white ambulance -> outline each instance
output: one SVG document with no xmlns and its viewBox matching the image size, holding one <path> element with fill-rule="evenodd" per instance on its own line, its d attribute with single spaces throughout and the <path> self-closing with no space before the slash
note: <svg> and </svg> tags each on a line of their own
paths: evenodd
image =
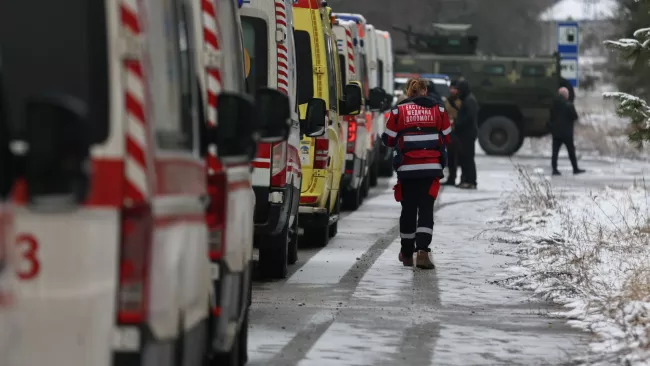
<svg viewBox="0 0 650 366">
<path fill-rule="evenodd" d="M 385 31 L 376 30 L 375 35 L 377 42 L 377 65 L 378 85 L 383 89 L 386 94 L 385 106 L 390 106 L 393 100 L 394 90 L 393 56 L 392 45 L 392 39 L 390 33 Z M 380 144 L 378 162 L 379 176 L 386 177 L 391 177 L 393 173 L 392 156 L 392 149 L 387 148 L 384 144 Z M 389 111 L 379 114 L 377 126 L 377 132 L 380 137 L 383 134 Z"/>
<path fill-rule="evenodd" d="M 384 126 L 377 126 L 380 122 L 380 116 L 385 108 L 384 103 L 386 94 L 379 84 L 377 72 L 378 64 L 378 48 L 374 26 L 367 24 L 366 20 L 361 14 L 335 13 L 337 19 L 352 21 L 358 25 L 360 37 L 360 43 L 367 73 L 367 77 L 363 80 L 367 108 L 367 125 L 368 135 L 367 142 L 368 154 L 367 163 L 369 167 L 369 185 L 374 188 L 377 184 L 379 169 L 378 161 L 381 142 L 380 136 L 383 131 Z"/>
<path fill-rule="evenodd" d="M 2 89 L 0 86 L 0 365 L 9 365 L 12 361 L 9 357 L 13 354 L 11 350 L 16 341 L 15 334 L 16 321 L 15 300 L 14 292 L 16 277 L 13 265 L 13 219 L 10 198 L 11 188 L 16 177 L 14 169 L 14 157 L 9 148 L 9 141 L 11 140 L 10 131 L 5 115 L 2 98 Z M 0 81 L 2 78 L 2 70 L 0 65 Z"/>
<path fill-rule="evenodd" d="M 11 349 L 14 360 L 7 366 L 60 365 L 72 366 L 123 365 L 203 365 L 244 364 L 245 354 L 235 336 L 242 327 L 250 299 L 250 286 L 245 275 L 224 276 L 219 295 L 211 283 L 224 271 L 211 271 L 209 258 L 220 254 L 223 264 L 240 273 L 252 255 L 240 246 L 252 236 L 252 222 L 247 229 L 241 219 L 251 212 L 253 198 L 245 171 L 256 145 L 256 128 L 269 110 L 255 109 L 250 97 L 206 87 L 197 64 L 216 71 L 236 55 L 206 51 L 204 42 L 197 42 L 197 24 L 237 25 L 237 1 L 161 0 L 107 0 L 103 1 L 65 0 L 65 4 L 39 0 L 35 3 L 9 2 L 0 3 L 0 43 L 2 47 L 2 88 L 9 108 L 9 121 L 21 129 L 22 160 L 23 182 L 15 187 L 18 260 L 18 344 Z M 229 352 L 218 353 L 215 329 L 209 321 L 231 313 L 230 305 L 238 307 L 235 321 L 229 318 L 224 328 Z M 223 50 L 241 50 L 241 40 L 219 38 L 236 30 L 211 27 L 201 35 L 223 44 Z M 221 161 L 224 173 L 209 175 L 205 158 L 209 147 Z M 217 99 L 218 117 L 202 103 L 202 95 Z M 270 94 L 262 104 L 276 104 L 276 117 L 284 112 L 277 96 Z M 247 187 L 248 203 L 241 204 L 237 187 Z M 224 221 L 225 233 L 218 241 L 215 229 L 219 220 Z M 238 62 L 243 80 L 243 60 Z M 215 123 L 207 124 L 211 112 Z"/>
<path fill-rule="evenodd" d="M 244 36 L 245 51 L 251 59 L 246 81 L 248 89 L 252 91 L 266 87 L 276 89 L 289 97 L 291 105 L 291 126 L 287 141 L 273 143 L 262 142 L 258 146 L 257 155 L 253 162 L 253 187 L 256 198 L 255 215 L 255 247 L 259 249 L 259 265 L 262 276 L 270 278 L 286 278 L 288 271 L 288 264 L 295 264 L 298 258 L 298 212 L 302 180 L 301 161 L 298 152 L 301 136 L 297 99 L 296 61 L 293 31 L 293 15 L 292 0 L 246 0 L 241 10 L 241 18 Z"/>
<path fill-rule="evenodd" d="M 360 114 L 356 116 L 341 116 L 343 131 L 346 131 L 346 142 L 345 169 L 341 184 L 343 192 L 343 208 L 355 211 L 361 204 L 369 189 L 368 168 L 368 150 L 367 146 L 368 136 L 366 107 L 363 106 Z M 333 28 L 337 38 L 342 85 L 345 85 L 350 82 L 358 82 L 363 91 L 363 81 L 366 77 L 366 69 L 360 41 L 359 31 L 356 22 L 336 19 Z"/>
</svg>

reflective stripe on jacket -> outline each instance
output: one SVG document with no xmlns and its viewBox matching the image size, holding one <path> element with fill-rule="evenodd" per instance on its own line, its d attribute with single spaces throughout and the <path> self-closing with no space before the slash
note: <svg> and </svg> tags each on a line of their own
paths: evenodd
<svg viewBox="0 0 650 366">
<path fill-rule="evenodd" d="M 442 153 L 445 147 L 450 141 L 451 127 L 448 116 L 443 106 L 437 104 L 431 99 L 424 97 L 419 97 L 406 100 L 394 108 L 390 114 L 382 140 L 386 146 L 395 148 L 396 160 L 395 168 L 399 179 L 426 177 L 442 177 Z"/>
</svg>

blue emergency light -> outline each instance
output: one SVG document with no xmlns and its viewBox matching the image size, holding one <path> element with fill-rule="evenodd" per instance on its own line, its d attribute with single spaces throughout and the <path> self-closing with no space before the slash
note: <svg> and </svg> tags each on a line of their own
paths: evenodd
<svg viewBox="0 0 650 366">
<path fill-rule="evenodd" d="M 244 2 L 244 0 L 238 0 L 238 7 L 241 8 L 243 6 Z"/>
</svg>

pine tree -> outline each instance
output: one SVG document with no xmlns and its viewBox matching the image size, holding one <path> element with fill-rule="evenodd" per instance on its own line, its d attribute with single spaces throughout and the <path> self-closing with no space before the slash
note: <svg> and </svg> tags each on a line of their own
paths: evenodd
<svg viewBox="0 0 650 366">
<path fill-rule="evenodd" d="M 619 0 L 619 13 L 625 34 L 629 34 L 632 38 L 622 38 L 618 40 L 605 41 L 605 46 L 618 52 L 619 62 L 613 71 L 617 79 L 617 84 L 621 92 L 605 93 L 603 97 L 618 100 L 617 114 L 630 120 L 632 129 L 629 139 L 640 147 L 646 142 L 650 142 L 650 105 L 644 98 L 650 98 L 650 48 L 650 0 Z"/>
</svg>

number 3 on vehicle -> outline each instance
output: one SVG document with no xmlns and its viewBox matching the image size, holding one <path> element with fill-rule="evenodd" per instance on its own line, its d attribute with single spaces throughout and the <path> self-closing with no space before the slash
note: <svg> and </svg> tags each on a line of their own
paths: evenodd
<svg viewBox="0 0 650 366">
<path fill-rule="evenodd" d="M 38 258 L 38 253 L 39 247 L 38 242 L 34 236 L 30 234 L 19 234 L 16 239 L 16 244 L 18 248 L 19 260 L 17 272 L 18 277 L 22 280 L 30 280 L 35 278 L 40 271 L 40 262 Z"/>
</svg>

